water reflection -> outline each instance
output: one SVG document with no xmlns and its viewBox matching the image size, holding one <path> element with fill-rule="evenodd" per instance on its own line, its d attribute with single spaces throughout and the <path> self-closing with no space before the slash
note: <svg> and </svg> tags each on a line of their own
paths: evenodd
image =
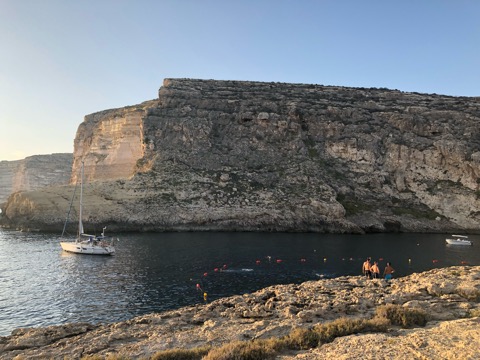
<svg viewBox="0 0 480 360">
<path fill-rule="evenodd" d="M 65 253 L 60 249 L 59 239 L 48 235 L 0 231 L 0 335 L 8 335 L 13 328 L 28 326 L 42 326 L 77 321 L 97 323 L 124 320 L 134 316 L 203 302 L 203 291 L 208 292 L 209 301 L 224 296 L 249 292 L 274 284 L 294 283 L 326 277 L 361 274 L 361 266 L 367 255 L 378 261 L 382 272 L 387 261 L 392 262 L 396 277 L 437 267 L 465 264 L 480 265 L 480 254 L 477 246 L 467 248 L 446 246 L 443 235 L 402 234 L 348 235 L 267 233 L 194 233 L 125 234 L 116 246 L 117 253 L 114 257 L 91 256 Z"/>
<path fill-rule="evenodd" d="M 468 265 L 475 265 L 469 261 L 475 261 L 476 257 L 470 255 L 477 253 L 478 249 L 471 246 L 466 246 L 446 245 L 445 250 L 445 259 L 450 263 Z"/>
</svg>

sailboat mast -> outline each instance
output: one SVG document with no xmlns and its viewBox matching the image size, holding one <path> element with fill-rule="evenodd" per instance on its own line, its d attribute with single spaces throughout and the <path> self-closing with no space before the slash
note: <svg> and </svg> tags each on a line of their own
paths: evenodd
<svg viewBox="0 0 480 360">
<path fill-rule="evenodd" d="M 82 220 L 83 214 L 83 190 L 84 170 L 84 162 L 82 159 L 81 174 L 80 198 L 79 211 L 79 228 L 78 226 L 79 235 L 83 234 L 84 232 Z"/>
</svg>

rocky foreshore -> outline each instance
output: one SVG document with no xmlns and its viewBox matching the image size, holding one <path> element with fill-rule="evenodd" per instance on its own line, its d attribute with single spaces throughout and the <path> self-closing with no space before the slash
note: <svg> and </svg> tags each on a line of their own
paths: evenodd
<svg viewBox="0 0 480 360">
<path fill-rule="evenodd" d="M 77 359 L 93 356 L 100 358 L 147 359 L 162 350 L 180 348 L 186 349 L 206 345 L 216 347 L 232 341 L 249 341 L 256 339 L 279 338 L 290 333 L 295 327 L 308 328 L 340 318 L 372 318 L 380 305 L 393 304 L 408 308 L 421 310 L 427 314 L 427 326 L 404 329 L 397 326 L 390 326 L 387 332 L 379 334 L 366 333 L 340 337 L 329 343 L 313 349 L 283 353 L 276 357 L 283 359 L 358 359 L 368 353 L 368 358 L 385 359 L 480 359 L 480 266 L 463 266 L 431 270 L 386 282 L 382 279 L 369 280 L 359 276 L 342 277 L 295 284 L 271 286 L 253 293 L 224 298 L 202 305 L 198 305 L 160 313 L 155 313 L 116 323 L 96 325 L 81 323 L 39 328 L 15 329 L 10 336 L 0 338 L 0 359 Z"/>
</svg>

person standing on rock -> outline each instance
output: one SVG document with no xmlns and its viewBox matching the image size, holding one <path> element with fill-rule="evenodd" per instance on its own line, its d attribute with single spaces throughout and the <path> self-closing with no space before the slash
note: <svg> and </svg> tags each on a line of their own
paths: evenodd
<svg viewBox="0 0 480 360">
<path fill-rule="evenodd" d="M 371 262 L 370 264 L 371 259 L 369 256 L 363 264 L 362 270 L 364 275 L 367 277 L 365 278 L 371 279 Z"/>
<path fill-rule="evenodd" d="M 378 266 L 378 262 L 376 260 L 373 265 L 372 265 L 370 269 L 372 277 L 376 279 L 379 278 L 380 278 L 380 270 Z"/>
<path fill-rule="evenodd" d="M 390 261 L 389 263 L 388 261 L 384 270 L 384 274 L 385 280 L 389 281 L 390 280 L 392 279 L 392 275 L 395 271 L 391 265 Z"/>
</svg>

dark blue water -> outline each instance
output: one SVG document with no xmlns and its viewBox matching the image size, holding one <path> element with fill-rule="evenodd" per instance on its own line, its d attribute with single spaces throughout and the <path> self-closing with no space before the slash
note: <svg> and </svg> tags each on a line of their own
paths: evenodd
<svg viewBox="0 0 480 360">
<path fill-rule="evenodd" d="M 445 235 L 404 234 L 342 235 L 269 233 L 175 233 L 153 234 L 118 234 L 117 253 L 114 257 L 107 257 L 69 254 L 61 250 L 58 237 L 50 235 L 0 231 L 0 335 L 9 335 L 14 328 L 33 327 L 81 321 L 96 323 L 120 321 L 139 315 L 203 302 L 203 292 L 207 292 L 209 301 L 222 297 L 254 291 L 273 284 L 299 283 L 303 281 L 347 275 L 359 275 L 365 256 L 379 261 L 381 272 L 386 262 L 391 260 L 397 277 L 438 267 L 466 264 L 480 265 L 480 236 L 476 247 L 454 247 L 445 245 Z"/>
</svg>

